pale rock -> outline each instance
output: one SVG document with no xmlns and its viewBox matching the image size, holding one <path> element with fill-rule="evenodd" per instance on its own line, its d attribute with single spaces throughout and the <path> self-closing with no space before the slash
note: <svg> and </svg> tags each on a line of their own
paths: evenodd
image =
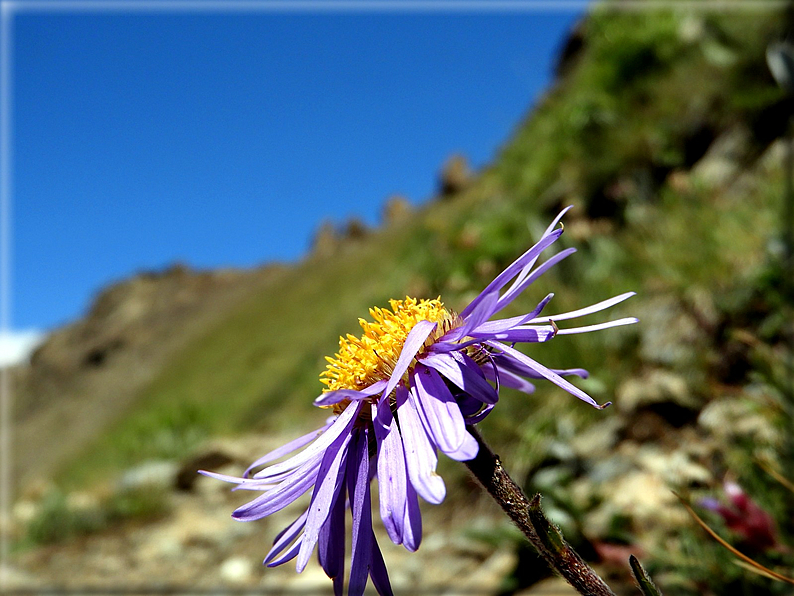
<svg viewBox="0 0 794 596">
<path fill-rule="evenodd" d="M 331 256 L 338 251 L 342 242 L 341 235 L 330 220 L 323 221 L 313 237 L 311 243 L 311 255 L 314 257 L 326 258 Z"/>
<path fill-rule="evenodd" d="M 698 285 L 693 285 L 685 290 L 685 296 L 687 301 L 691 306 L 694 312 L 695 318 L 699 321 L 699 325 L 711 330 L 715 329 L 720 322 L 721 315 L 716 306 L 714 293 L 711 289 Z"/>
<path fill-rule="evenodd" d="M 514 550 L 503 549 L 494 553 L 481 564 L 477 566 L 463 576 L 459 576 L 455 582 L 456 586 L 450 590 L 442 592 L 446 596 L 471 594 L 473 590 L 481 590 L 483 594 L 496 594 L 505 577 L 514 570 L 518 560 L 517 555 Z"/>
<path fill-rule="evenodd" d="M 722 134 L 714 141 L 706 154 L 696 163 L 691 172 L 692 178 L 712 188 L 723 187 L 732 181 L 739 173 L 746 149 L 750 144 L 750 131 L 745 127 L 735 127 Z"/>
<path fill-rule="evenodd" d="M 385 202 L 382 212 L 382 219 L 384 224 L 388 226 L 401 223 L 410 219 L 413 212 L 413 208 L 407 198 L 401 195 L 392 195 Z"/>
<path fill-rule="evenodd" d="M 447 542 L 447 549 L 459 553 L 483 559 L 491 555 L 494 549 L 494 545 L 476 536 L 491 535 L 501 526 L 506 527 L 508 532 L 512 531 L 513 527 L 507 518 L 495 518 L 492 516 L 481 515 L 473 517 L 467 516 L 463 531 L 455 531 L 449 538 Z"/>
<path fill-rule="evenodd" d="M 711 38 L 704 41 L 702 45 L 702 51 L 705 59 L 713 66 L 719 68 L 727 68 L 735 64 L 738 57 L 737 53 L 726 44 L 715 38 Z"/>
<path fill-rule="evenodd" d="M 219 571 L 220 576 L 223 581 L 234 584 L 242 584 L 247 583 L 253 578 L 253 566 L 252 562 L 249 558 L 241 556 L 234 556 L 225 560 L 221 565 Z"/>
<path fill-rule="evenodd" d="M 448 537 L 444 531 L 437 531 L 432 534 L 423 537 L 422 548 L 424 552 L 432 552 L 442 550 L 446 548 L 448 543 Z"/>
<path fill-rule="evenodd" d="M 607 487 L 602 487 L 602 494 L 608 499 L 585 521 L 585 531 L 590 536 L 602 536 L 606 534 L 611 521 L 617 515 L 632 517 L 639 532 L 651 531 L 655 528 L 679 525 L 687 521 L 687 514 L 679 505 L 675 496 L 668 485 L 659 474 L 642 470 L 635 470 L 617 479 Z"/>
<path fill-rule="evenodd" d="M 176 559 L 181 557 L 184 553 L 184 542 L 172 526 L 165 526 L 167 527 L 154 529 L 139 537 L 140 542 L 138 546 L 134 551 L 136 559 L 145 565 L 147 561 L 166 559 Z"/>
<path fill-rule="evenodd" d="M 571 438 L 568 444 L 575 455 L 582 458 L 587 458 L 608 453 L 617 442 L 618 438 L 618 434 L 624 422 L 617 416 L 606 417 L 597 424 L 589 426 Z"/>
<path fill-rule="evenodd" d="M 633 459 L 630 455 L 619 453 L 614 453 L 611 456 L 595 461 L 585 480 L 590 483 L 597 484 L 608 482 L 625 474 L 635 467 Z"/>
<path fill-rule="evenodd" d="M 12 519 L 17 523 L 25 525 L 32 521 L 38 513 L 38 506 L 34 501 L 26 499 L 22 499 L 13 504 L 12 511 Z"/>
<path fill-rule="evenodd" d="M 467 159 L 462 155 L 457 154 L 449 157 L 443 165 L 439 177 L 439 194 L 443 197 L 449 197 L 465 190 L 472 180 L 472 173 L 469 167 Z"/>
<path fill-rule="evenodd" d="M 684 406 L 695 407 L 699 404 L 689 391 L 686 381 L 681 377 L 668 371 L 660 369 L 655 369 L 645 373 L 641 377 L 629 379 L 621 384 L 617 391 L 616 405 L 619 411 L 626 413 L 634 412 L 640 407 L 663 402 L 672 402 Z"/>
<path fill-rule="evenodd" d="M 642 323 L 643 332 L 640 337 L 640 356 L 647 362 L 686 370 L 697 363 L 707 339 L 692 316 L 682 311 L 678 297 L 673 296 L 657 295 L 637 304 L 634 313 Z"/>
<path fill-rule="evenodd" d="M 775 445 L 781 443 L 781 437 L 774 427 L 759 409 L 758 403 L 746 398 L 739 397 L 716 400 L 709 403 L 702 410 L 698 418 L 698 424 L 709 432 L 720 441 L 729 441 L 736 437 L 743 437 L 751 439 L 756 445 Z"/>
<path fill-rule="evenodd" d="M 684 43 L 693 44 L 702 40 L 706 31 L 704 20 L 701 16 L 693 14 L 688 14 L 682 18 L 678 28 L 679 39 Z"/>
<path fill-rule="evenodd" d="M 572 473 L 570 469 L 566 466 L 550 466 L 539 469 L 532 477 L 532 482 L 533 490 L 544 492 L 551 491 L 565 483 L 571 477 Z"/>
<path fill-rule="evenodd" d="M 174 486 L 179 467 L 178 462 L 162 460 L 152 460 L 143 463 L 140 465 L 125 471 L 120 480 L 118 486 L 120 491 L 141 489 L 142 488 L 155 488 L 170 489 Z"/>
<path fill-rule="evenodd" d="M 279 587 L 283 588 L 285 593 L 310 594 L 326 594 L 332 592 L 332 582 L 319 565 L 315 564 L 310 564 L 299 574 L 294 573 L 294 564 L 292 567 L 292 573 L 290 577 L 286 582 L 282 582 Z M 350 572 L 346 568 L 346 573 Z"/>
<path fill-rule="evenodd" d="M 773 141 L 757 161 L 759 173 L 768 175 L 774 172 L 779 171 L 786 157 L 788 140 L 783 138 Z"/>
<path fill-rule="evenodd" d="M 666 452 L 654 445 L 643 445 L 637 452 L 637 462 L 644 469 L 659 476 L 665 482 L 672 486 L 685 486 L 694 482 L 701 483 L 708 483 L 712 477 L 711 473 L 703 466 L 690 460 L 686 454 L 680 451 Z"/>
<path fill-rule="evenodd" d="M 518 592 L 513 596 L 575 596 L 581 594 L 576 590 L 565 580 L 559 577 L 552 577 L 541 581 L 524 590 Z"/>
<path fill-rule="evenodd" d="M 566 425 L 558 425 L 558 430 L 557 435 L 564 438 L 561 440 L 551 440 L 547 448 L 548 455 L 556 458 L 561 461 L 570 461 L 576 456 L 570 444 L 570 439 L 575 436 L 575 431 L 567 432 L 568 429 L 562 427 Z"/>
<path fill-rule="evenodd" d="M 98 510 L 101 506 L 100 500 L 96 495 L 86 492 L 72 492 L 67 495 L 66 502 L 68 508 L 72 510 L 85 511 Z"/>
<path fill-rule="evenodd" d="M 3 564 L 0 568 L 0 585 L 5 593 L 5 589 L 12 593 L 17 590 L 21 593 L 30 593 L 31 589 L 41 585 L 43 582 L 30 573 L 13 566 Z"/>
<path fill-rule="evenodd" d="M 420 580 L 414 586 L 420 588 L 434 589 L 438 592 L 445 589 L 464 586 L 470 589 L 472 577 L 471 572 L 471 560 L 467 558 L 449 556 L 449 553 L 439 553 L 440 557 L 436 555 L 430 563 L 426 562 L 421 572 Z"/>
</svg>

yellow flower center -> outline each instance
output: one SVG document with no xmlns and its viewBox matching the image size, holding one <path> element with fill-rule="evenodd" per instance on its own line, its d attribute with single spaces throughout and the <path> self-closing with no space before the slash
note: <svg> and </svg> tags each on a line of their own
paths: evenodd
<svg viewBox="0 0 794 596">
<path fill-rule="evenodd" d="M 326 357 L 328 364 L 320 379 L 326 386 L 325 391 L 344 389 L 362 390 L 376 382 L 390 377 L 409 333 L 419 321 L 425 320 L 439 323 L 420 349 L 404 376 L 405 380 L 426 348 L 431 345 L 450 330 L 461 325 L 462 321 L 454 311 L 447 310 L 439 299 L 428 300 L 406 297 L 406 300 L 389 300 L 391 309 L 371 308 L 369 312 L 374 322 L 358 319 L 364 333 L 360 338 L 349 334 L 345 337 L 340 337 L 338 353 L 333 357 Z M 335 410 L 341 410 L 349 401 L 336 405 Z"/>
</svg>

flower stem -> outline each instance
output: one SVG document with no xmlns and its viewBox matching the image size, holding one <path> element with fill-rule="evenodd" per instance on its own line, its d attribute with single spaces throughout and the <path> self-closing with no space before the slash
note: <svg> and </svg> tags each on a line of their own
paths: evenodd
<svg viewBox="0 0 794 596">
<path fill-rule="evenodd" d="M 531 502 L 505 470 L 499 458 L 485 442 L 477 429 L 473 426 L 467 426 L 468 431 L 477 441 L 479 445 L 478 455 L 474 459 L 464 462 L 475 477 L 525 535 L 552 569 L 556 571 L 581 594 L 596 596 L 615 596 L 613 592 L 567 543 L 558 529 L 545 516 L 540 506 L 540 495 L 535 495 Z"/>
</svg>

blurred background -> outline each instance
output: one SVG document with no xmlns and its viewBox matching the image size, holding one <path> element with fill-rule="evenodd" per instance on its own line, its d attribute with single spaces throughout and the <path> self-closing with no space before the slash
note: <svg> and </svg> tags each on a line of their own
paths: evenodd
<svg viewBox="0 0 794 596">
<path fill-rule="evenodd" d="M 318 377 L 342 334 L 358 332 L 357 318 L 394 297 L 441 297 L 458 310 L 536 239 L 561 208 L 572 203 L 561 244 L 580 251 L 541 278 L 506 314 L 526 312 L 552 291 L 551 313 L 571 310 L 631 290 L 639 293 L 609 316 L 638 316 L 641 324 L 579 336 L 560 336 L 527 352 L 550 367 L 587 367 L 592 376 L 576 384 L 612 408 L 597 412 L 554 386 L 540 383 L 532 397 L 505 390 L 499 406 L 479 427 L 527 493 L 542 492 L 547 514 L 620 595 L 635 593 L 626 560 L 635 553 L 668 594 L 787 594 L 791 587 L 750 570 L 697 525 L 675 494 L 687 501 L 719 535 L 764 566 L 792 576 L 794 517 L 791 381 L 792 294 L 787 234 L 791 97 L 769 72 L 767 49 L 789 38 L 794 23 L 789 3 L 688 3 L 673 9 L 654 3 L 612 1 L 565 5 L 565 10 L 531 2 L 500 11 L 439 2 L 399 11 L 371 2 L 351 11 L 331 2 L 283 10 L 259 3 L 231 12 L 210 4 L 143 10 L 115 2 L 100 9 L 16 10 L 5 14 L 12 65 L 13 179 L 10 207 L 10 324 L 0 340 L 0 361 L 14 393 L 5 435 L 13 442 L 5 483 L 3 586 L 21 593 L 51 589 L 136 591 L 247 590 L 269 593 L 328 593 L 331 584 L 314 562 L 299 576 L 291 564 L 271 570 L 259 565 L 275 535 L 295 517 L 295 507 L 256 523 L 235 523 L 229 513 L 247 498 L 195 473 L 200 467 L 237 475 L 264 452 L 320 426 L 327 415 L 311 405 L 321 388 Z M 442 506 L 422 505 L 426 536 L 418 555 L 395 546 L 375 527 L 397 594 L 462 590 L 491 595 L 566 593 L 460 463 L 440 461 L 449 496 Z M 794 55 L 776 49 L 782 64 Z"/>
</svg>

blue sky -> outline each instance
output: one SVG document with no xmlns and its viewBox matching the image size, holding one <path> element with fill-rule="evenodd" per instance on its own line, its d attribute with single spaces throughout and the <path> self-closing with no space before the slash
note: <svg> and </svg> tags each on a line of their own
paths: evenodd
<svg viewBox="0 0 794 596">
<path fill-rule="evenodd" d="M 140 271 L 161 269 L 178 260 L 196 268 L 253 267 L 273 260 L 296 261 L 307 251 L 313 233 L 325 218 L 339 223 L 354 215 L 376 225 L 384 199 L 397 192 L 418 204 L 433 196 L 439 165 L 452 153 L 464 153 L 475 168 L 489 163 L 550 81 L 557 50 L 582 10 L 541 11 L 528 2 L 526 11 L 348 11 L 142 12 L 19 11 L 13 19 L 13 189 L 11 205 L 11 328 L 49 330 L 82 316 L 100 287 Z"/>
</svg>

